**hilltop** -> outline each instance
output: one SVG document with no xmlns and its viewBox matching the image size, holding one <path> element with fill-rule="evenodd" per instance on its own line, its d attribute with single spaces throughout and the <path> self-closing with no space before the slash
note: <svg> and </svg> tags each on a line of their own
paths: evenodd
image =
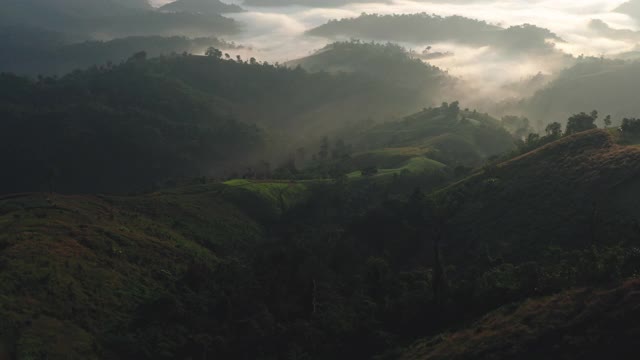
<svg viewBox="0 0 640 360">
<path fill-rule="evenodd" d="M 171 12 L 188 12 L 193 13 L 214 14 L 231 13 L 244 11 L 240 6 L 233 4 L 229 4 L 216 0 L 178 0 L 164 5 L 159 8 L 160 11 Z"/>
<path fill-rule="evenodd" d="M 0 58 L 0 71 L 29 76 L 63 76 L 75 70 L 110 64 L 118 64 L 126 60 L 134 54 L 144 51 L 149 58 L 163 55 L 190 53 L 204 53 L 208 47 L 212 47 L 229 51 L 237 50 L 238 46 L 216 38 L 189 38 L 178 36 L 165 37 L 159 36 L 133 36 L 105 41 L 96 40 L 82 41 L 66 34 L 33 28 L 9 27 L 0 29 L 0 42 L 7 51 Z"/>
<path fill-rule="evenodd" d="M 152 36 L 156 35 L 171 36 L 192 36 L 197 37 L 214 36 L 237 33 L 240 27 L 234 20 L 215 14 L 208 14 L 177 12 L 169 13 L 157 11 L 144 0 L 127 1 L 119 0 L 8 0 L 3 3 L 0 15 L 0 23 L 4 26 L 13 26 L 30 27 L 70 34 L 83 40 L 105 40 L 127 36 Z"/>
<path fill-rule="evenodd" d="M 547 29 L 528 24 L 505 28 L 482 21 L 456 15 L 445 17 L 423 13 L 416 14 L 395 14 L 391 15 L 363 14 L 358 17 L 332 20 L 325 24 L 307 31 L 308 35 L 332 38 L 341 37 L 353 37 L 362 39 L 407 42 L 419 44 L 429 44 L 445 42 L 452 42 L 474 47 L 490 46 L 500 51 L 539 51 L 543 52 L 553 50 L 553 45 L 549 44 L 547 40 L 562 42 L 561 38 Z"/>
<path fill-rule="evenodd" d="M 365 130 L 353 137 L 353 143 L 358 147 L 373 151 L 383 148 L 388 149 L 410 149 L 444 163 L 453 168 L 460 165 L 470 167 L 480 166 L 488 158 L 510 151 L 514 148 L 514 137 L 506 131 L 500 121 L 486 114 L 480 113 L 474 110 L 462 109 L 457 101 L 450 104 L 444 103 L 438 107 L 426 108 L 421 111 L 406 117 L 398 121 L 382 123 Z"/>
<path fill-rule="evenodd" d="M 313 55 L 287 63 L 287 66 L 294 67 L 299 66 L 311 72 L 317 72 L 324 71 L 334 73 L 344 72 L 349 73 L 356 73 L 388 83 L 392 86 L 399 86 L 414 90 L 419 95 L 426 99 L 433 99 L 437 96 L 444 97 L 449 92 L 455 83 L 455 79 L 442 70 L 411 56 L 405 48 L 395 44 L 364 43 L 357 40 L 346 42 L 337 42 L 330 44 L 319 50 Z"/>
<path fill-rule="evenodd" d="M 639 79 L 640 62 L 592 58 L 582 58 L 575 65 L 562 71 L 556 78 L 532 96 L 517 104 L 513 104 L 513 108 L 523 112 L 534 119 L 562 119 L 585 108 L 596 108 L 605 114 L 610 114 L 617 122 L 626 117 L 634 117 L 640 110 L 633 96 L 633 90 Z"/>
</svg>

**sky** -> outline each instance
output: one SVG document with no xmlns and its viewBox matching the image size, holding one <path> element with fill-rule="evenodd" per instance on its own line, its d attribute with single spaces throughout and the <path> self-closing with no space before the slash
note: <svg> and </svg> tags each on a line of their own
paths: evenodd
<svg viewBox="0 0 640 360">
<path fill-rule="evenodd" d="M 240 21 L 244 27 L 243 33 L 227 39 L 251 48 L 240 54 L 272 62 L 284 62 L 308 55 L 326 45 L 330 40 L 305 36 L 305 31 L 333 19 L 357 16 L 363 12 L 380 14 L 425 12 L 444 16 L 451 15 L 460 15 L 504 26 L 517 25 L 528 23 L 549 29 L 564 39 L 567 43 L 560 43 L 555 46 L 567 53 L 575 55 L 610 56 L 635 49 L 637 43 L 627 40 L 615 40 L 595 35 L 588 25 L 591 20 L 600 19 L 613 28 L 639 30 L 636 21 L 626 15 L 611 11 L 626 0 L 466 0 L 431 0 L 435 2 L 408 0 L 391 0 L 390 3 L 366 3 L 352 4 L 336 8 L 312 8 L 296 6 L 284 7 L 246 7 L 249 12 L 225 15 Z M 404 43 L 405 47 L 420 51 L 427 45 L 432 45 L 435 51 L 452 51 L 456 56 L 430 61 L 434 64 L 461 78 L 485 84 L 485 91 L 494 91 L 508 83 L 526 79 L 538 73 L 554 73 L 567 64 L 556 58 L 517 57 L 506 58 L 486 48 L 467 48 L 452 44 L 412 44 Z M 242 0 L 227 0 L 227 2 L 241 4 Z M 158 5 L 168 0 L 152 0 Z"/>
</svg>

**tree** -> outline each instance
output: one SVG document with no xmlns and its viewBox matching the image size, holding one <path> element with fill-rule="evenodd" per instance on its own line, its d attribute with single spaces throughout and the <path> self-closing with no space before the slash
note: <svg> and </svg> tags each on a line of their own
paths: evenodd
<svg viewBox="0 0 640 360">
<path fill-rule="evenodd" d="M 540 141 L 540 137 L 538 134 L 534 133 L 530 133 L 527 138 L 525 142 L 527 146 L 533 146 Z"/>
<path fill-rule="evenodd" d="M 326 160 L 329 154 L 329 148 L 330 146 L 328 137 L 324 136 L 326 137 L 323 137 L 318 156 L 322 161 Z"/>
<path fill-rule="evenodd" d="M 147 59 L 147 54 L 145 51 L 141 51 L 132 55 L 127 61 L 127 62 L 131 62 L 144 61 Z"/>
<path fill-rule="evenodd" d="M 525 138 L 532 130 L 530 126 L 530 122 L 528 118 L 519 116 L 507 115 L 502 118 L 502 122 L 504 127 L 515 136 L 519 139 Z"/>
<path fill-rule="evenodd" d="M 349 148 L 344 142 L 342 139 L 338 139 L 334 144 L 334 148 L 332 152 L 332 159 L 336 160 L 337 159 L 342 159 L 348 157 L 350 152 Z"/>
<path fill-rule="evenodd" d="M 565 134 L 569 135 L 593 129 L 598 127 L 594 124 L 598 116 L 597 111 L 593 110 L 590 115 L 583 112 L 572 116 L 568 119 Z"/>
<path fill-rule="evenodd" d="M 603 119 L 605 120 L 603 120 L 605 128 L 609 128 L 607 127 L 611 126 L 612 122 L 611 117 L 612 116 L 608 115 Z"/>
<path fill-rule="evenodd" d="M 222 51 L 213 47 L 210 47 L 206 50 L 205 55 L 209 57 L 214 57 L 218 59 L 222 58 L 223 54 Z"/>
<path fill-rule="evenodd" d="M 635 137 L 640 136 L 640 119 L 630 118 L 624 118 L 622 124 L 621 129 L 624 137 Z"/>
<path fill-rule="evenodd" d="M 455 101 L 448 105 L 448 107 L 446 113 L 450 118 L 457 118 L 460 112 L 459 102 L 457 101 Z"/>
<path fill-rule="evenodd" d="M 562 136 L 562 128 L 561 124 L 557 122 L 553 122 L 553 123 L 548 124 L 546 128 L 545 129 L 547 136 L 558 137 Z"/>
</svg>

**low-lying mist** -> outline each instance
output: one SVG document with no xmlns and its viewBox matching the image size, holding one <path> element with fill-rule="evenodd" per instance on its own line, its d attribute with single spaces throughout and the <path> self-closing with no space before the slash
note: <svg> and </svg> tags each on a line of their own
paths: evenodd
<svg viewBox="0 0 640 360">
<path fill-rule="evenodd" d="M 572 56 L 611 56 L 636 50 L 636 39 L 632 36 L 620 36 L 619 32 L 602 30 L 607 28 L 634 31 L 638 29 L 636 21 L 628 15 L 614 11 L 624 0 L 589 0 L 577 2 L 566 0 L 513 1 L 424 1 L 394 0 L 387 2 L 357 2 L 341 6 L 329 7 L 281 6 L 244 6 L 240 0 L 226 2 L 243 5 L 248 12 L 224 15 L 242 22 L 244 31 L 227 39 L 246 46 L 239 54 L 245 57 L 253 56 L 261 60 L 281 63 L 308 55 L 335 40 L 305 35 L 306 31 L 335 19 L 356 17 L 363 13 L 376 14 L 404 14 L 425 13 L 443 16 L 458 15 L 487 22 L 505 28 L 516 25 L 529 24 L 548 29 L 565 41 L 553 41 L 553 51 L 538 53 L 526 51 L 499 51 L 489 46 L 476 47 L 449 42 L 430 43 L 398 42 L 418 55 L 422 54 L 427 46 L 431 46 L 430 55 L 423 58 L 464 81 L 469 92 L 468 102 L 481 103 L 489 99 L 497 101 L 507 98 L 528 96 L 537 88 L 528 80 L 542 73 L 548 81 L 560 70 L 572 65 Z M 154 0 L 155 5 L 168 2 L 164 0 Z M 362 39 L 380 41 L 385 39 Z"/>
</svg>

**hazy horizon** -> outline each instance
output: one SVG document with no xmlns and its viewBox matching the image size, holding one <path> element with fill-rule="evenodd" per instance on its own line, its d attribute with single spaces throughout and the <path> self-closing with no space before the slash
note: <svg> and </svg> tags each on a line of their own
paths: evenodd
<svg viewBox="0 0 640 360">
<path fill-rule="evenodd" d="M 325 8 L 298 6 L 272 7 L 243 6 L 248 12 L 224 15 L 242 22 L 243 30 L 240 34 L 224 38 L 252 49 L 238 52 L 244 56 L 254 56 L 259 59 L 274 62 L 285 62 L 309 55 L 333 41 L 329 39 L 306 36 L 304 32 L 331 20 L 358 16 L 362 13 L 377 14 L 410 14 L 423 12 L 444 16 L 459 15 L 506 27 L 528 23 L 551 30 L 567 42 L 556 44 L 556 48 L 569 55 L 610 56 L 635 50 L 637 45 L 635 41 L 604 36 L 588 26 L 593 19 L 600 20 L 613 29 L 639 30 L 636 21 L 627 15 L 613 12 L 624 0 L 609 1 L 593 0 L 579 2 L 564 0 L 516 1 L 423 1 L 393 0 L 388 3 L 373 2 L 367 3 L 357 3 Z M 559 55 L 525 56 L 497 54 L 494 50 L 487 47 L 476 48 L 450 43 L 399 43 L 407 48 L 419 52 L 429 44 L 436 51 L 453 53 L 453 56 L 428 61 L 448 71 L 453 75 L 473 83 L 482 83 L 482 93 L 494 92 L 508 84 L 526 79 L 538 73 L 552 74 L 567 66 Z M 156 6 L 170 1 L 162 0 L 152 0 Z M 243 4 L 241 0 L 227 1 L 227 3 Z"/>
</svg>

